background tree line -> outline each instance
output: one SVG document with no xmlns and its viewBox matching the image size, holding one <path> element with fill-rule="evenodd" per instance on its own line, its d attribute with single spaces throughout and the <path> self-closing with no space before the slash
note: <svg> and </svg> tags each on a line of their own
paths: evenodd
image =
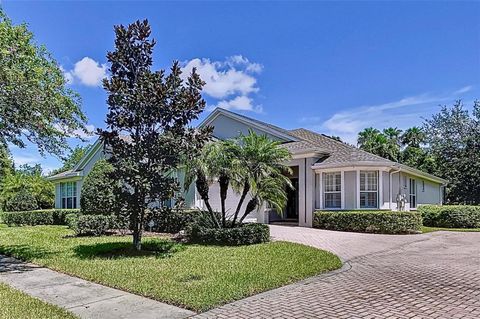
<svg viewBox="0 0 480 319">
<path fill-rule="evenodd" d="M 382 131 L 371 127 L 362 130 L 358 135 L 357 146 L 362 149 L 369 152 L 443 178 L 448 181 L 446 197 L 447 203 L 480 204 L 480 101 L 474 101 L 471 113 L 465 108 L 461 100 L 455 102 L 452 107 L 442 106 L 440 112 L 425 120 L 421 127 L 415 126 L 404 131 L 397 128 L 387 128 Z"/>
</svg>

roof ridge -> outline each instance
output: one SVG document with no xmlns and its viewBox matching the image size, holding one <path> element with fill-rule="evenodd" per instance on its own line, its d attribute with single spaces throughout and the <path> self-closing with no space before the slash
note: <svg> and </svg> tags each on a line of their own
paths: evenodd
<svg viewBox="0 0 480 319">
<path fill-rule="evenodd" d="M 338 145 L 343 147 L 349 149 L 361 152 L 385 161 L 390 161 L 388 162 L 397 163 L 393 161 L 380 156 L 366 151 L 360 148 L 350 144 L 345 143 L 341 141 L 339 141 L 329 136 L 322 133 L 320 133 L 304 128 L 298 128 L 290 131 L 298 131 L 302 130 L 315 135 L 320 136 L 327 138 L 331 141 Z"/>
</svg>

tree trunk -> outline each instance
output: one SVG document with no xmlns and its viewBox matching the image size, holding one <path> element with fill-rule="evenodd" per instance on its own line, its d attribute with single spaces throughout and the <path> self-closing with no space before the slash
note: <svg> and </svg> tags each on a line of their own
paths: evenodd
<svg viewBox="0 0 480 319">
<path fill-rule="evenodd" d="M 142 232 L 137 226 L 133 233 L 133 243 L 135 250 L 140 251 L 141 249 L 141 242 L 142 236 Z"/>
<path fill-rule="evenodd" d="M 240 222 L 241 224 L 245 218 L 253 211 L 255 210 L 258 204 L 258 199 L 255 197 L 248 202 L 248 203 L 243 216 L 241 217 Z"/>
<path fill-rule="evenodd" d="M 237 206 L 234 216 L 232 224 L 232 228 L 235 226 L 238 215 L 245 199 L 250 189 L 250 185 L 247 180 L 245 182 L 241 197 Z"/>
<path fill-rule="evenodd" d="M 206 206 L 210 216 L 213 222 L 217 228 L 220 228 L 220 225 L 214 212 L 209 202 L 209 196 L 208 194 L 209 190 L 208 183 L 206 179 L 205 175 L 199 172 L 200 173 L 197 173 L 196 185 L 197 191 L 198 191 L 200 196 L 204 202 Z"/>
<path fill-rule="evenodd" d="M 226 228 L 226 215 L 225 202 L 227 195 L 229 183 L 229 178 L 226 176 L 220 176 L 219 178 L 220 192 L 221 205 L 222 223 L 222 227 Z"/>
</svg>

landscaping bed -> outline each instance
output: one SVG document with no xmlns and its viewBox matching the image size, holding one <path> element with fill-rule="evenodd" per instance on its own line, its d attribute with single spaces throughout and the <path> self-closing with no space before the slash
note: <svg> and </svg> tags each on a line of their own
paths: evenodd
<svg viewBox="0 0 480 319">
<path fill-rule="evenodd" d="M 78 317 L 61 308 L 44 302 L 38 299 L 29 296 L 0 282 L 0 318 L 17 319 L 35 319 L 39 318 L 60 319 L 73 319 Z"/>
<path fill-rule="evenodd" d="M 315 211 L 313 225 L 316 228 L 331 230 L 373 233 L 390 234 L 405 234 L 420 233 L 422 225 L 422 217 L 420 213 L 416 212 L 407 212 L 387 211 L 374 210 L 370 211 Z"/>
<path fill-rule="evenodd" d="M 197 311 L 203 311 L 236 300 L 341 267 L 340 259 L 331 253 L 295 243 L 283 242 L 275 242 L 244 246 L 228 246 L 185 244 L 177 243 L 165 238 L 144 238 L 144 244 L 147 249 L 141 253 L 137 253 L 131 249 L 131 237 L 114 236 L 90 237 L 73 237 L 73 231 L 61 226 L 3 227 L 0 232 L 0 252 L 85 279 Z"/>
</svg>

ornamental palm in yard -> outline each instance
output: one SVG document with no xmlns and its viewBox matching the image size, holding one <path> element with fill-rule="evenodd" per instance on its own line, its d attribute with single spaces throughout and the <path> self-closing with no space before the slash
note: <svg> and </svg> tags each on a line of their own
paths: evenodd
<svg viewBox="0 0 480 319">
<path fill-rule="evenodd" d="M 270 140 L 267 136 L 257 134 L 250 130 L 248 135 L 241 135 L 235 140 L 213 142 L 205 147 L 200 157 L 187 164 L 187 173 L 186 184 L 188 185 L 195 179 L 197 189 L 213 219 L 215 220 L 215 213 L 210 205 L 208 190 L 211 183 L 218 182 L 220 187 L 222 227 L 235 227 L 243 204 L 249 193 L 251 197 L 239 221 L 243 221 L 247 215 L 259 207 L 267 203 L 281 212 L 287 201 L 286 187 L 292 187 L 289 178 L 283 174 L 289 173 L 290 169 L 285 163 L 291 159 L 291 155 L 289 151 L 281 147 L 279 142 Z M 225 202 L 229 186 L 241 195 L 230 224 L 226 222 Z"/>
</svg>

